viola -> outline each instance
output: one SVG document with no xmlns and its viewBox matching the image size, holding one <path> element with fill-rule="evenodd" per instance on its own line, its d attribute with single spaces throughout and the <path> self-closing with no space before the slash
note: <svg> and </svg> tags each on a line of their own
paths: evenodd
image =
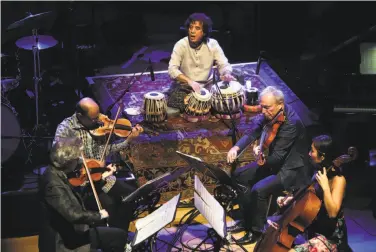
<svg viewBox="0 0 376 252">
<path fill-rule="evenodd" d="M 109 170 L 108 169 L 104 163 L 99 161 L 100 160 L 92 159 L 86 159 L 86 164 L 90 172 L 91 179 L 94 181 L 100 181 L 102 177 L 102 173 Z M 85 168 L 83 165 L 81 168 L 67 174 L 68 180 L 72 186 L 76 186 L 75 187 L 83 185 L 88 179 L 87 173 Z M 118 171 L 123 168 L 119 167 L 121 166 L 116 166 L 116 171 Z"/>
<path fill-rule="evenodd" d="M 260 139 L 259 148 L 260 146 L 260 151 L 257 158 L 257 163 L 262 166 L 265 162 L 265 160 L 264 151 L 269 148 L 270 144 L 272 143 L 276 136 L 280 127 L 285 121 L 285 116 L 283 110 L 281 109 L 276 115 L 274 118 L 264 125 Z"/>
<path fill-rule="evenodd" d="M 100 201 L 96 190 L 94 184 L 93 180 L 90 175 L 90 170 L 89 170 L 87 161 L 86 161 L 83 153 L 81 153 L 81 157 L 83 161 L 84 168 L 87 174 L 89 174 L 88 178 L 94 195 L 97 205 L 99 211 L 101 211 L 103 209 Z M 106 219 L 106 225 L 109 226 L 109 225 Z"/>
</svg>

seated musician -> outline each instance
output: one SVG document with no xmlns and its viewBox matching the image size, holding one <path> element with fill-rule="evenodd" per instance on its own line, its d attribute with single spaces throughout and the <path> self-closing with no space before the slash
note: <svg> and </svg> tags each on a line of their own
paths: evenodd
<svg viewBox="0 0 376 252">
<path fill-rule="evenodd" d="M 333 166 L 333 168 L 327 172 L 323 167 L 330 167 L 332 160 L 333 146 L 331 137 L 326 135 L 314 137 L 309 154 L 311 162 L 318 172 L 315 177 L 322 190 L 317 194 L 323 201 L 320 211 L 315 220 L 307 229 L 309 240 L 305 243 L 294 247 L 291 251 L 301 252 L 306 251 L 346 251 L 348 248 L 347 233 L 342 202 L 345 194 L 346 180 L 342 173 L 340 168 Z M 276 203 L 281 207 L 289 203 L 293 197 L 284 198 L 279 196 Z M 278 224 L 270 222 L 275 228 Z"/>
<path fill-rule="evenodd" d="M 106 219 L 110 216 L 105 209 L 98 211 L 90 211 L 86 210 L 81 197 L 73 189 L 67 179 L 66 174 L 72 171 L 77 166 L 82 148 L 82 142 L 77 138 L 60 138 L 54 144 L 51 150 L 50 155 L 51 163 L 42 176 L 40 188 L 41 203 L 43 211 L 41 230 L 39 234 L 39 251 L 43 252 L 66 251 L 90 251 L 90 248 L 100 249 L 110 252 L 124 252 L 124 248 L 126 243 L 127 234 L 123 229 L 108 227 L 98 227 L 90 228 L 89 225 L 99 223 L 102 219 Z"/>
<path fill-rule="evenodd" d="M 305 184 L 309 183 L 310 175 L 304 164 L 304 153 L 308 146 L 305 136 L 305 128 L 296 112 L 288 105 L 284 103 L 284 94 L 275 87 L 269 86 L 264 89 L 260 94 L 260 104 L 262 108 L 262 114 L 255 117 L 249 133 L 245 134 L 228 153 L 227 160 L 230 163 L 234 162 L 238 155 L 242 151 L 250 144 L 260 137 L 264 125 L 268 123 L 282 111 L 284 118 L 273 140 L 269 146 L 268 156 L 265 156 L 259 148 L 254 148 L 255 154 L 259 156 L 258 160 L 237 169 L 233 174 L 233 178 L 239 183 L 247 186 L 248 190 L 239 196 L 239 205 L 242 210 L 244 221 L 243 228 L 238 225 L 229 228 L 229 231 L 234 232 L 245 229 L 246 235 L 237 241 L 241 244 L 252 243 L 257 241 L 261 235 L 265 223 L 269 196 L 273 194 L 277 194 L 292 187 L 297 187 L 301 184 Z"/>
<path fill-rule="evenodd" d="M 55 143 L 59 138 L 72 137 L 76 137 L 81 139 L 83 144 L 85 158 L 100 160 L 106 143 L 106 137 L 95 137 L 90 134 L 90 130 L 94 129 L 99 127 L 99 117 L 100 113 L 98 104 L 90 98 L 83 98 L 78 103 L 76 107 L 76 111 L 72 116 L 65 119 L 58 126 L 55 135 Z M 121 201 L 122 197 L 127 196 L 137 188 L 121 181 L 117 181 L 114 175 L 115 169 L 111 166 L 110 171 L 103 173 L 101 181 L 95 182 L 100 199 L 104 208 L 108 210 L 110 217 L 109 221 L 110 225 L 119 227 L 128 230 L 129 223 L 133 214 L 133 208 L 129 206 L 126 211 L 122 210 Z M 119 151 L 126 148 L 131 140 L 139 135 L 139 125 L 133 128 L 131 135 L 125 140 L 119 143 L 110 143 L 105 156 Z M 94 197 L 92 197 L 90 186 L 86 183 L 80 188 L 86 205 L 90 209 L 96 209 L 96 205 Z"/>
<path fill-rule="evenodd" d="M 185 23 L 188 35 L 177 42 L 174 47 L 169 64 L 168 71 L 170 77 L 178 82 L 173 85 L 168 102 L 169 107 L 177 108 L 184 112 L 184 98 L 192 89 L 197 93 L 206 85 L 201 83 L 207 83 L 212 71 L 214 61 L 216 61 L 222 79 L 226 81 L 236 80 L 231 74 L 232 68 L 217 40 L 209 37 L 212 29 L 212 20 L 203 13 L 193 13 L 188 18 Z"/>
</svg>

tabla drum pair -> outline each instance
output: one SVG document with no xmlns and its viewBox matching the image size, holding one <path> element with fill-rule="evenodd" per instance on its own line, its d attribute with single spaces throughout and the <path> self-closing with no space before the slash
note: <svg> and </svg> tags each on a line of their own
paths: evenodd
<svg viewBox="0 0 376 252">
<path fill-rule="evenodd" d="M 147 93 L 144 95 L 144 102 L 143 106 L 144 112 L 144 119 L 147 123 L 148 122 L 156 123 L 165 121 L 167 118 L 167 102 L 164 94 L 156 91 L 152 91 Z"/>
<path fill-rule="evenodd" d="M 212 103 L 213 113 L 216 117 L 226 119 L 231 119 L 229 111 L 234 119 L 241 117 L 241 109 L 245 102 L 245 96 L 244 92 L 243 87 L 238 81 L 234 81 L 226 82 L 222 81 L 218 83 L 219 91 L 216 85 L 213 85 L 211 89 L 212 97 Z"/>
<path fill-rule="evenodd" d="M 194 92 L 194 91 L 187 95 L 184 99 L 185 108 L 183 116 L 184 119 L 190 122 L 198 122 L 207 120 L 210 116 L 211 103 L 211 99 L 212 95 L 211 94 L 207 89 L 203 88 L 201 88 L 200 93 Z"/>
</svg>

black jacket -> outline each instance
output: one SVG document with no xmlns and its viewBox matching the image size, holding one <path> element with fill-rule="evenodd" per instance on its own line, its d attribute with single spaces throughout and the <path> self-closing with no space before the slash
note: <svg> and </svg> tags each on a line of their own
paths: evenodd
<svg viewBox="0 0 376 252">
<path fill-rule="evenodd" d="M 39 248 L 41 252 L 46 251 L 50 252 L 57 251 L 90 251 L 89 228 L 89 224 L 93 224 L 100 221 L 101 217 L 99 212 L 87 211 L 79 194 L 74 191 L 67 178 L 64 172 L 60 171 L 50 165 L 43 174 L 40 189 L 40 196 L 42 211 L 42 220 L 41 231 L 39 237 Z"/>
<path fill-rule="evenodd" d="M 274 173 L 279 173 L 283 184 L 286 190 L 288 190 L 292 187 L 298 187 L 309 182 L 311 174 L 306 165 L 306 158 L 308 151 L 308 143 L 305 134 L 305 128 L 301 120 L 294 110 L 289 105 L 285 105 L 284 113 L 285 113 L 286 120 L 279 128 L 279 130 L 275 138 L 269 147 L 268 155 L 264 166 L 271 168 Z M 236 144 L 240 149 L 241 151 L 261 136 L 262 130 L 266 119 L 262 113 L 254 118 L 250 131 L 243 136 Z"/>
</svg>

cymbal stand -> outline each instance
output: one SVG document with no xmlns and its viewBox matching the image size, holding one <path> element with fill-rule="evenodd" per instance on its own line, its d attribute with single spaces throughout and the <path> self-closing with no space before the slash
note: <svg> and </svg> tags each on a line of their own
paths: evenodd
<svg viewBox="0 0 376 252">
<path fill-rule="evenodd" d="M 41 81 L 40 68 L 39 46 L 38 36 L 37 29 L 33 29 L 32 32 L 33 36 L 35 40 L 35 43 L 32 48 L 33 53 L 34 73 L 34 78 L 33 76 L 34 84 L 35 99 L 36 117 L 36 124 L 33 130 L 37 130 L 39 125 L 39 82 Z"/>
</svg>

